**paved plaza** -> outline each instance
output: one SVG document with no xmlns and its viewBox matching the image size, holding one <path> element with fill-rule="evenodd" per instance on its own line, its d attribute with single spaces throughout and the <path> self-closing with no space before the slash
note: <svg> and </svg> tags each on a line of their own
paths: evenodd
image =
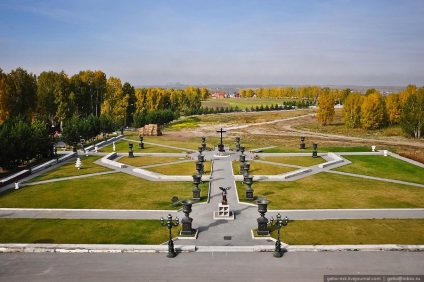
<svg viewBox="0 0 424 282">
<path fill-rule="evenodd" d="M 257 205 L 240 202 L 237 195 L 235 181 L 243 180 L 242 175 L 233 175 L 232 162 L 239 160 L 241 152 L 229 150 L 222 154 L 215 150 L 201 152 L 206 160 L 212 162 L 212 171 L 210 175 L 203 175 L 202 179 L 209 182 L 209 191 L 207 203 L 194 204 L 190 216 L 193 220 L 193 228 L 198 230 L 197 238 L 192 239 L 175 238 L 176 248 L 180 250 L 211 251 L 239 251 L 272 250 L 275 240 L 270 237 L 254 238 L 251 231 L 258 226 L 256 220 L 259 216 Z M 50 218 L 73 219 L 158 219 L 171 214 L 180 218 L 184 216 L 183 211 L 107 210 L 81 209 L 34 209 L 0 208 L 0 218 Z M 278 212 L 294 220 L 342 219 L 395 218 L 424 218 L 424 209 L 320 209 L 316 210 L 268 210 L 266 217 L 276 216 Z M 320 165 L 315 165 L 308 168 L 298 167 L 295 171 L 280 175 L 254 175 L 254 181 L 292 181 L 324 171 L 344 174 L 357 177 L 371 178 L 377 180 L 405 184 L 424 188 L 424 185 L 388 179 L 331 171 L 332 168 L 344 165 L 350 162 L 343 158 L 344 154 L 357 154 L 382 155 L 384 152 L 368 152 L 366 153 L 322 153 L 318 154 L 327 162 Z M 166 176 L 130 166 L 118 167 L 99 160 L 95 163 L 114 169 L 112 171 L 60 179 L 47 180 L 45 182 L 62 181 L 69 179 L 85 177 L 93 177 L 97 175 L 123 172 L 152 181 L 192 181 L 192 176 Z M 218 187 L 228 187 L 227 200 L 234 219 L 214 219 L 213 215 L 222 199 L 222 192 Z M 310 156 L 310 153 L 282 154 L 258 154 L 259 149 L 243 152 L 247 161 L 266 156 Z M 193 152 L 189 154 L 165 154 L 169 156 L 185 157 L 181 162 L 187 162 L 187 157 L 193 162 L 197 160 L 198 152 Z M 401 157 L 389 152 L 391 156 L 407 161 L 424 168 L 424 165 Z M 22 183 L 21 187 L 39 184 L 44 182 Z M 190 151 L 190 149 L 170 146 L 165 146 L 184 151 Z M 88 249 L 85 247 L 72 245 L 70 249 Z M 96 249 L 119 248 L 118 246 L 103 246 Z M 139 153 L 133 153 L 137 155 L 165 155 L 152 153 L 147 154 Z M 114 162 L 119 162 L 119 158 L 127 154 L 118 154 Z M 106 153 L 97 153 L 89 153 L 105 157 Z M 295 247 L 287 246 L 287 250 L 296 250 Z M 165 145 L 148 143 L 152 145 L 163 146 Z M 158 249 L 158 247 L 150 246 L 150 248 Z M 376 248 L 368 245 L 369 249 Z M 346 249 L 345 245 L 339 248 Z M 13 188 L 9 186 L 2 189 Z M 303 246 L 302 250 L 308 249 Z M 393 249 L 393 245 L 388 247 Z M 26 248 L 17 248 L 21 250 Z"/>
</svg>

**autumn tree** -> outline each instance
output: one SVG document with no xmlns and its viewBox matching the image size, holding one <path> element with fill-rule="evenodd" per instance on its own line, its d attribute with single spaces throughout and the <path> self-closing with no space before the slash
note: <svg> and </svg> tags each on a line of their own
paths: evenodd
<svg viewBox="0 0 424 282">
<path fill-rule="evenodd" d="M 322 125 L 326 125 L 332 122 L 334 118 L 335 113 L 334 106 L 335 101 L 333 95 L 331 95 L 330 91 L 328 88 L 324 88 L 320 94 L 318 98 L 318 102 L 317 119 Z"/>
<path fill-rule="evenodd" d="M 403 130 L 408 134 L 416 138 L 421 138 L 424 131 L 424 87 L 418 89 L 415 93 L 409 95 L 403 107 L 400 119 L 400 123 Z"/>
<path fill-rule="evenodd" d="M 375 91 L 365 97 L 361 107 L 361 124 L 364 129 L 376 129 L 380 128 L 386 124 L 386 109 L 385 102 L 382 95 L 377 91 Z"/>
<path fill-rule="evenodd" d="M 386 98 L 386 111 L 387 109 L 388 120 L 390 124 L 391 125 L 399 123 L 402 110 L 402 107 L 400 101 L 400 95 L 398 94 L 389 94 Z"/>
<path fill-rule="evenodd" d="M 120 78 L 110 77 L 107 81 L 106 94 L 102 105 L 101 112 L 103 114 L 111 116 L 114 121 L 124 125 L 125 115 L 128 107 L 129 95 L 125 95 L 122 86 Z"/>
<path fill-rule="evenodd" d="M 209 96 L 211 95 L 209 91 L 206 87 L 202 87 L 200 90 L 201 98 L 203 100 L 205 100 L 211 97 Z"/>
<path fill-rule="evenodd" d="M 356 128 L 360 127 L 361 108 L 363 101 L 363 97 L 361 94 L 357 93 L 350 93 L 347 97 L 344 102 L 343 109 L 343 116 L 346 126 L 350 128 Z"/>
</svg>

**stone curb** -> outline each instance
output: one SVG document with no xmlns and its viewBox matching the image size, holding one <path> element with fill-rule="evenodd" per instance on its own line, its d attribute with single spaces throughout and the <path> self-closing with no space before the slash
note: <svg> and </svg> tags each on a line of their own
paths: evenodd
<svg viewBox="0 0 424 282">
<path fill-rule="evenodd" d="M 0 244 L 0 253 L 160 253 L 168 251 L 168 245 L 113 245 L 79 244 Z M 424 245 L 406 245 L 387 244 L 383 245 L 322 245 L 318 246 L 312 245 L 294 245 L 285 247 L 287 252 L 329 252 L 352 251 L 396 251 L 419 252 L 424 251 Z M 185 245 L 175 245 L 176 252 L 267 252 L 274 252 L 274 245 L 237 246 L 207 246 Z"/>
</svg>

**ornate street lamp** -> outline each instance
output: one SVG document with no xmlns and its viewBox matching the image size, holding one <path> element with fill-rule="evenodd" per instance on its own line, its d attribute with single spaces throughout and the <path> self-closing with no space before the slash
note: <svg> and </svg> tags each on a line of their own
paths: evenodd
<svg viewBox="0 0 424 282">
<path fill-rule="evenodd" d="M 183 208 L 183 212 L 185 215 L 185 217 L 181 220 L 182 226 L 181 236 L 182 235 L 192 235 L 193 231 L 192 227 L 192 223 L 193 219 L 189 217 L 189 213 L 190 214 L 192 210 L 192 206 L 194 202 L 195 201 L 189 200 L 183 200 L 179 202 L 182 204 Z"/>
<path fill-rule="evenodd" d="M 287 216 L 283 219 L 282 219 L 280 214 L 278 213 L 276 217 L 275 223 L 273 217 L 270 218 L 270 226 L 277 226 L 278 230 L 278 235 L 277 240 L 275 244 L 275 249 L 273 255 L 274 257 L 278 257 L 279 258 L 283 256 L 283 253 L 281 249 L 280 232 L 281 227 L 287 225 L 289 220 Z"/>
<path fill-rule="evenodd" d="M 167 226 L 169 230 L 168 252 L 167 256 L 168 258 L 172 258 L 176 256 L 176 253 L 174 249 L 174 244 L 172 238 L 172 227 L 180 225 L 179 224 L 179 220 L 178 217 L 176 217 L 174 222 L 172 219 L 172 215 L 170 214 L 168 214 L 166 223 L 163 217 L 162 216 L 160 220 L 162 226 Z"/>
<path fill-rule="evenodd" d="M 245 149 L 245 147 L 244 146 L 240 146 L 239 149 L 240 147 L 240 151 L 243 156 Z"/>
</svg>

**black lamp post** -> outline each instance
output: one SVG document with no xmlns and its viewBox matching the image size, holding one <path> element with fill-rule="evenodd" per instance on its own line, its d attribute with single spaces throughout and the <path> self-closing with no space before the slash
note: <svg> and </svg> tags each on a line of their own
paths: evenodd
<svg viewBox="0 0 424 282">
<path fill-rule="evenodd" d="M 195 201 L 189 200 L 184 200 L 180 201 L 183 207 L 183 211 L 185 215 L 185 217 L 181 220 L 182 226 L 181 236 L 182 235 L 192 235 L 193 232 L 192 227 L 192 223 L 193 219 L 189 217 L 189 213 L 190 214 L 192 210 L 192 206 L 194 202 Z"/>
<path fill-rule="evenodd" d="M 236 151 L 239 152 L 240 150 L 240 137 L 235 137 L 236 143 Z"/>
<path fill-rule="evenodd" d="M 258 235 L 269 235 L 268 224 L 268 220 L 265 216 L 265 214 L 267 211 L 267 206 L 269 202 L 266 200 L 259 200 L 257 201 L 258 207 L 258 211 L 260 214 L 260 218 L 257 219 L 258 226 L 257 231 Z"/>
<path fill-rule="evenodd" d="M 200 200 L 200 195 L 201 189 L 199 189 L 198 185 L 203 182 L 201 180 L 201 176 L 200 174 L 196 174 L 192 176 L 193 180 L 193 185 L 194 183 L 195 187 L 192 191 L 193 195 L 193 200 Z"/>
<path fill-rule="evenodd" d="M 317 148 L 318 144 L 314 143 L 313 144 L 313 149 L 312 156 L 313 158 L 317 158 L 318 157 L 317 152 Z"/>
<path fill-rule="evenodd" d="M 73 142 L 72 145 L 73 152 L 77 152 L 77 142 Z"/>
<path fill-rule="evenodd" d="M 254 195 L 253 197 L 254 188 L 253 190 L 251 186 L 253 183 L 253 176 L 245 175 L 244 178 L 243 183 L 247 185 L 248 187 L 246 189 L 246 200 L 254 200 Z"/>
<path fill-rule="evenodd" d="M 166 223 L 163 217 L 162 216 L 160 220 L 162 226 L 167 226 L 169 230 L 168 252 L 167 256 L 168 258 L 172 258 L 176 256 L 176 253 L 174 249 L 174 246 L 172 238 L 172 227 L 180 225 L 179 224 L 179 220 L 178 217 L 176 217 L 174 222 L 172 219 L 172 215 L 170 214 L 168 214 Z"/>
<path fill-rule="evenodd" d="M 303 135 L 301 138 L 300 149 L 305 149 L 305 145 L 304 140 L 305 142 L 305 138 Z"/>
<path fill-rule="evenodd" d="M 239 148 L 242 155 L 244 154 L 245 148 L 244 146 L 240 146 Z"/>
<path fill-rule="evenodd" d="M 281 227 L 287 225 L 289 220 L 287 216 L 283 219 L 282 219 L 280 214 L 278 213 L 276 217 L 275 223 L 273 217 L 270 218 L 270 225 L 273 226 L 277 226 L 278 230 L 278 235 L 277 240 L 275 245 L 275 249 L 273 255 L 274 257 L 278 257 L 279 258 L 283 256 L 283 253 L 281 249 L 280 232 Z"/>
<path fill-rule="evenodd" d="M 128 147 L 129 145 L 129 158 L 134 158 L 133 149 L 133 143 L 129 143 Z"/>
</svg>

